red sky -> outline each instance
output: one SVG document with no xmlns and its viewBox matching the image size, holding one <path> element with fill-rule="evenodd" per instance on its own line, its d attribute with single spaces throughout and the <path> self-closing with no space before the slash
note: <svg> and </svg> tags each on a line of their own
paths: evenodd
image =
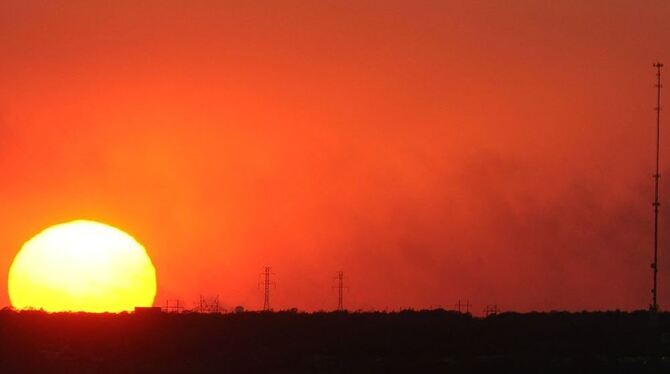
<svg viewBox="0 0 670 374">
<path fill-rule="evenodd" d="M 344 300 L 350 309 L 451 306 L 459 299 L 469 299 L 477 311 L 489 303 L 516 310 L 646 309 L 650 298 L 654 111 L 654 63 L 658 58 L 670 66 L 670 4 L 666 1 L 254 1 L 117 1 L 113 2 L 5 0 L 0 5 L 0 270 L 8 267 L 23 242 L 48 225 L 79 218 L 98 220 L 124 229 L 145 245 L 159 273 L 157 304 L 176 297 L 190 303 L 202 295 L 219 295 L 226 306 L 262 307 L 258 276 L 264 265 L 272 265 L 278 283 L 272 299 L 275 308 L 330 309 L 336 306 L 335 271 L 344 270 L 351 287 Z M 662 178 L 660 305 L 670 307 L 670 180 Z M 670 139 L 663 133 L 663 173 L 670 176 Z M 6 277 L 0 277 L 0 304 L 7 304 Z"/>
</svg>

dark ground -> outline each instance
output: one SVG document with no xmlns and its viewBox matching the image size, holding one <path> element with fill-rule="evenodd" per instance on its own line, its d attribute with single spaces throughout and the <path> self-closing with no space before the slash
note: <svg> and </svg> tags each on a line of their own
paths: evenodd
<svg viewBox="0 0 670 374">
<path fill-rule="evenodd" d="M 458 313 L 437 310 L 432 311 L 389 313 L 317 313 L 307 314 L 291 312 L 266 313 L 212 314 L 109 315 L 2 311 L 0 315 L 0 373 L 253 373 L 257 372 L 292 373 L 408 372 L 483 373 L 529 372 L 538 373 L 670 373 L 670 314 L 659 314 L 658 327 L 651 327 L 649 313 L 538 313 L 524 314 L 506 313 L 481 319 Z"/>
</svg>

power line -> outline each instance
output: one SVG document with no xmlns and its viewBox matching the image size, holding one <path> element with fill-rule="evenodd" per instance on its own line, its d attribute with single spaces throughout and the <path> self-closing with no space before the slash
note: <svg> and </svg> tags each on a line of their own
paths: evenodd
<svg viewBox="0 0 670 374">
<path fill-rule="evenodd" d="M 653 312 L 658 311 L 658 305 L 657 301 L 658 291 L 658 217 L 660 204 L 659 199 L 659 183 L 660 175 L 659 171 L 660 155 L 660 116 L 661 108 L 660 104 L 661 92 L 661 70 L 663 64 L 658 62 L 653 65 L 656 70 L 657 82 L 655 86 L 657 89 L 657 104 L 654 109 L 656 112 L 656 156 L 655 173 L 653 177 L 655 181 L 655 192 L 653 205 L 654 211 L 654 245 L 653 262 L 651 265 L 653 277 L 652 302 L 649 309 Z"/>
</svg>

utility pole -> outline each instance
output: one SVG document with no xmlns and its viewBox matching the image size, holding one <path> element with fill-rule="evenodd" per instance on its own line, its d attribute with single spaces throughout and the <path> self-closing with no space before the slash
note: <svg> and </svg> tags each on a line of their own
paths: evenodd
<svg viewBox="0 0 670 374">
<path fill-rule="evenodd" d="M 658 292 L 658 219 L 660 203 L 659 200 L 659 184 L 660 174 L 659 170 L 660 150 L 660 116 L 661 108 L 660 104 L 661 90 L 661 70 L 663 64 L 658 62 L 653 65 L 656 70 L 657 82 L 655 86 L 657 89 L 657 104 L 654 109 L 656 112 L 656 148 L 655 171 L 653 177 L 655 181 L 655 187 L 653 207 L 654 209 L 654 245 L 653 262 L 651 265 L 653 277 L 652 302 L 650 306 L 650 312 L 658 312 L 658 306 L 657 300 Z"/>
<path fill-rule="evenodd" d="M 178 299 L 174 300 L 172 304 L 171 305 L 170 300 L 166 300 L 165 305 L 165 311 L 169 313 L 181 313 L 182 309 L 184 309 L 185 308 L 181 305 L 181 301 Z"/>
<path fill-rule="evenodd" d="M 462 307 L 466 308 L 465 309 L 465 314 L 469 313 L 469 309 L 470 305 L 469 300 L 468 301 L 467 299 L 465 304 L 461 303 L 461 300 L 459 299 L 457 304 L 455 304 L 459 313 L 463 312 L 462 311 Z"/>
</svg>

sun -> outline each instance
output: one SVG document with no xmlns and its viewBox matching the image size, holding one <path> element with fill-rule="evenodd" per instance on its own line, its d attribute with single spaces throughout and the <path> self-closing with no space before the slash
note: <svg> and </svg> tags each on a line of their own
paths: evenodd
<svg viewBox="0 0 670 374">
<path fill-rule="evenodd" d="M 119 312 L 132 310 L 137 306 L 152 306 L 156 292 L 156 276 L 155 269 L 144 247 L 131 236 L 117 228 L 97 222 L 85 220 L 77 220 L 52 226 L 39 233 L 25 243 L 16 256 L 9 270 L 8 291 L 12 306 L 18 309 L 35 308 L 51 312 L 70 311 L 97 312 Z"/>
</svg>

